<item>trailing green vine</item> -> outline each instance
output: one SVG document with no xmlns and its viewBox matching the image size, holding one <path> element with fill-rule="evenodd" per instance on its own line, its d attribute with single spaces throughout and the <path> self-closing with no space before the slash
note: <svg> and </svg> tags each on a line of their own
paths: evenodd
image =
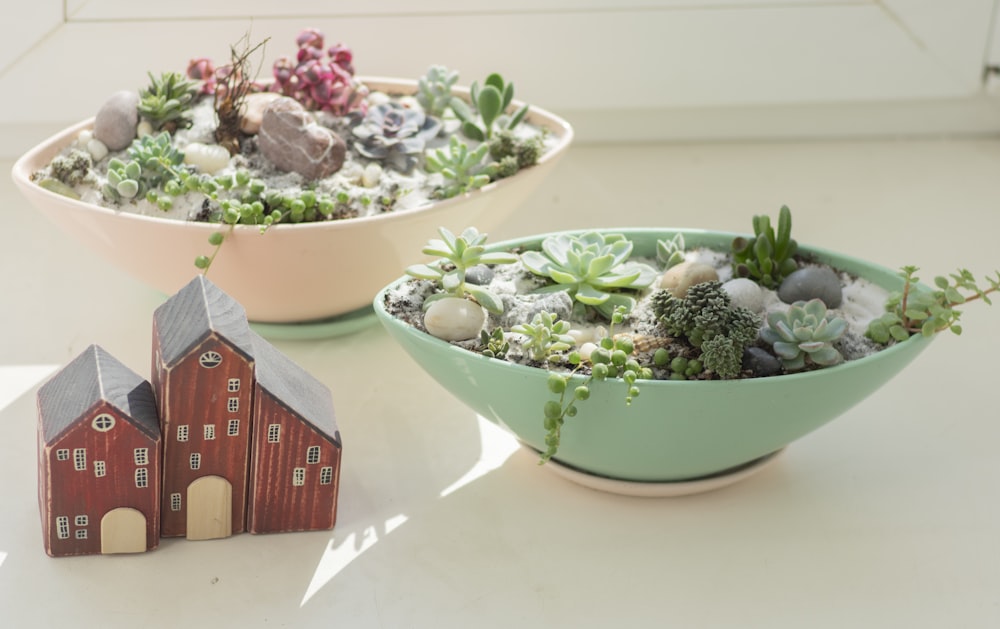
<svg viewBox="0 0 1000 629">
<path fill-rule="evenodd" d="M 866 335 L 877 343 L 886 344 L 893 340 L 902 341 L 917 333 L 927 337 L 946 329 L 961 335 L 962 329 L 959 320 L 961 313 L 957 308 L 973 301 L 980 300 L 988 305 L 992 304 L 988 295 L 1000 290 L 1000 271 L 995 271 L 996 278 L 985 276 L 985 286 L 981 286 L 969 270 L 961 268 L 947 277 L 938 275 L 934 280 L 935 290 L 921 290 L 916 286 L 920 279 L 916 276 L 917 266 L 903 266 L 898 274 L 905 280 L 902 291 L 892 293 L 886 303 L 886 313 L 869 324 Z"/>
<path fill-rule="evenodd" d="M 557 400 L 549 400 L 544 404 L 545 450 L 542 454 L 539 463 L 544 464 L 556 454 L 560 443 L 561 431 L 567 417 L 574 417 L 577 413 L 577 402 L 586 401 L 590 396 L 590 387 L 594 380 L 603 381 L 609 378 L 621 378 L 626 386 L 625 405 L 629 406 L 640 391 L 636 383 L 638 379 L 651 379 L 653 375 L 651 368 L 641 366 L 632 356 L 635 347 L 630 337 L 624 336 L 615 339 L 614 326 L 624 322 L 626 311 L 625 306 L 617 306 L 612 314 L 608 335 L 602 338 L 587 360 L 577 351 L 571 352 L 567 361 L 575 366 L 569 373 L 549 373 L 547 385 L 551 393 L 559 396 Z M 570 379 L 588 364 L 591 366 L 591 373 L 583 383 L 570 389 Z"/>
</svg>

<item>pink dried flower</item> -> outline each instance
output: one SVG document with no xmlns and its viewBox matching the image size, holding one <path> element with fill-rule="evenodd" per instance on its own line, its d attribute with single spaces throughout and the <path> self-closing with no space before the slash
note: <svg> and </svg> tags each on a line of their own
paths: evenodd
<svg viewBox="0 0 1000 629">
<path fill-rule="evenodd" d="M 306 47 L 321 50 L 324 45 L 324 37 L 322 33 L 316 29 L 312 28 L 305 28 L 296 36 L 296 43 L 299 48 L 303 48 Z"/>
</svg>

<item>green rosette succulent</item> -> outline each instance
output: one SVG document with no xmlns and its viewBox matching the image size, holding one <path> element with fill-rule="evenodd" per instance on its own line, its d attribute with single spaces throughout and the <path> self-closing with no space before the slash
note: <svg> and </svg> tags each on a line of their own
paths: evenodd
<svg viewBox="0 0 1000 629">
<path fill-rule="evenodd" d="M 651 285 L 658 272 L 647 264 L 627 261 L 634 246 L 621 234 L 603 234 L 596 232 L 588 232 L 579 235 L 555 234 L 548 237 L 542 242 L 541 251 L 526 251 L 521 256 L 522 263 L 531 273 L 551 279 L 555 283 L 541 288 L 535 292 L 554 292 L 564 290 L 577 302 L 574 307 L 582 310 L 589 306 L 593 308 L 603 317 L 610 320 L 616 307 L 622 306 L 627 314 L 635 307 L 635 298 L 619 291 L 626 290 L 642 290 Z"/>
<path fill-rule="evenodd" d="M 837 364 L 843 361 L 842 354 L 831 344 L 843 335 L 847 327 L 846 321 L 839 317 L 829 317 L 824 303 L 817 298 L 806 302 L 798 301 L 791 305 L 787 311 L 778 311 L 768 314 L 766 327 L 761 330 L 761 338 L 771 345 L 787 371 L 798 371 L 811 364 L 823 367 Z"/>
</svg>

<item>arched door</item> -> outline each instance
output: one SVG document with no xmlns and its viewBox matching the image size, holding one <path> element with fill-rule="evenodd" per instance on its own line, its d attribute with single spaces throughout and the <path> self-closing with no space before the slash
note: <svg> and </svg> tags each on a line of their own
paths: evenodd
<svg viewBox="0 0 1000 629">
<path fill-rule="evenodd" d="M 111 510 L 101 518 L 101 553 L 106 554 L 146 552 L 147 548 L 147 535 L 146 518 L 143 513 L 133 508 L 122 507 Z"/>
<path fill-rule="evenodd" d="M 206 476 L 197 479 L 188 486 L 187 495 L 187 540 L 202 540 L 229 537 L 232 533 L 232 484 L 220 476 Z"/>
</svg>

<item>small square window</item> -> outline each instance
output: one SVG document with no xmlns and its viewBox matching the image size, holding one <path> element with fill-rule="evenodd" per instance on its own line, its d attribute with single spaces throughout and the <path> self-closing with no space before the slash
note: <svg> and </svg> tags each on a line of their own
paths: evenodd
<svg viewBox="0 0 1000 629">
<path fill-rule="evenodd" d="M 321 468 L 320 473 L 320 485 L 327 485 L 332 484 L 333 476 L 333 466 L 326 466 Z"/>
<path fill-rule="evenodd" d="M 240 378 L 230 378 L 228 381 L 228 392 L 238 392 L 240 389 Z"/>
<path fill-rule="evenodd" d="M 56 523 L 57 535 L 58 539 L 69 539 L 69 516 L 58 516 L 56 519 Z"/>
<path fill-rule="evenodd" d="M 306 470 L 302 467 L 298 467 L 293 469 L 293 486 L 303 486 L 305 482 L 305 474 Z"/>
<path fill-rule="evenodd" d="M 240 419 L 231 419 L 228 421 L 227 432 L 227 436 L 239 436 Z"/>
<path fill-rule="evenodd" d="M 84 527 L 88 526 L 89 522 L 89 517 L 86 515 L 76 515 L 74 521 L 75 525 L 78 527 Z"/>
<path fill-rule="evenodd" d="M 88 533 L 87 529 L 78 529 L 75 531 L 75 535 L 76 539 L 87 539 L 88 537 Z"/>
<path fill-rule="evenodd" d="M 189 435 L 189 425 L 179 425 L 177 428 L 177 442 L 184 442 L 188 441 Z"/>
<path fill-rule="evenodd" d="M 69 449 L 58 449 L 56 452 L 56 457 L 58 461 L 65 461 L 69 459 Z"/>
<path fill-rule="evenodd" d="M 134 461 L 136 466 L 148 465 L 149 461 L 149 457 L 148 456 L 149 452 L 148 448 L 136 448 L 134 451 Z"/>
<path fill-rule="evenodd" d="M 310 446 L 307 450 L 307 464 L 317 464 L 320 460 L 320 446 Z"/>
<path fill-rule="evenodd" d="M 205 440 L 215 440 L 215 424 L 205 424 L 203 432 Z"/>
</svg>

